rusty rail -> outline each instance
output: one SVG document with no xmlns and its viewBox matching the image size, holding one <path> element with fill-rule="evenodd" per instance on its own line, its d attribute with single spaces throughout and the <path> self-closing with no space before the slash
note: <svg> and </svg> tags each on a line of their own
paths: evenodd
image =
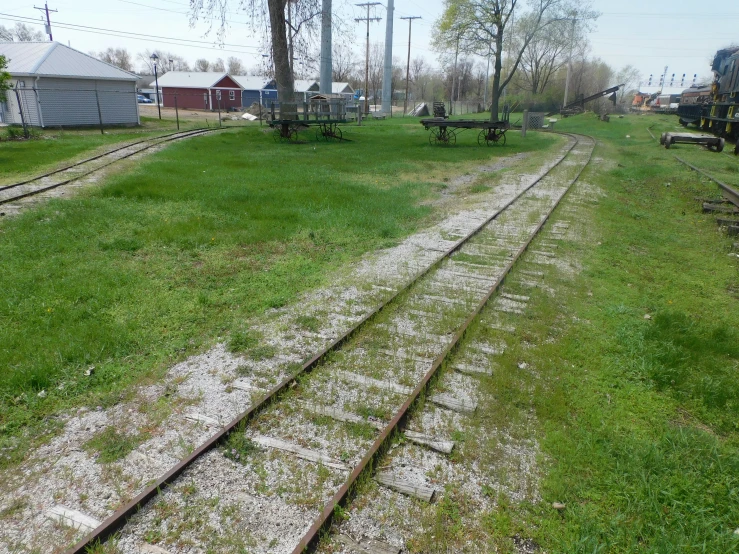
<svg viewBox="0 0 739 554">
<path fill-rule="evenodd" d="M 703 175 L 718 184 L 722 191 L 724 197 L 736 206 L 739 207 L 739 192 L 731 186 L 717 179 L 705 171 L 685 161 L 676 155 L 675 154 L 675 159 L 687 166 L 691 169 Z"/>
<path fill-rule="evenodd" d="M 396 430 L 402 429 L 410 409 L 428 389 L 431 381 L 451 353 L 455 351 L 467 330 L 503 282 L 517 261 L 526 251 L 543 226 L 591 161 L 593 149 L 588 159 L 571 182 L 565 192 L 550 209 L 529 238 L 507 265 L 502 274 L 457 331 L 442 353 L 434 359 L 432 366 L 373 444 L 365 456 L 353 470 L 344 484 L 329 502 L 298 545 L 294 549 L 292 554 L 300 554 L 315 547 L 322 533 L 330 527 L 337 507 L 344 505 L 350 498 L 353 487 L 364 473 L 371 472 L 377 459 L 385 452 Z"/>
</svg>

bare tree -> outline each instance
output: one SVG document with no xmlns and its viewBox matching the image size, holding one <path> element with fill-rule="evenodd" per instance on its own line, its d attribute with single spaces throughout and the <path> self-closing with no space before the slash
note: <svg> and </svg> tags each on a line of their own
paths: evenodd
<svg viewBox="0 0 739 554">
<path fill-rule="evenodd" d="M 190 71 L 190 68 L 186 60 L 180 56 L 167 51 L 156 51 L 158 57 L 157 66 L 158 73 L 163 74 L 169 71 Z M 137 54 L 136 58 L 143 72 L 154 75 L 154 70 L 153 62 L 150 58 L 154 52 L 146 50 Z"/>
<path fill-rule="evenodd" d="M 106 50 L 93 55 L 100 60 L 130 72 L 133 71 L 133 61 L 130 53 L 124 48 L 114 48 L 110 47 Z"/>
<path fill-rule="evenodd" d="M 531 42 L 540 31 L 555 22 L 571 18 L 577 5 L 577 17 L 595 17 L 583 3 L 570 4 L 571 0 L 532 0 L 526 13 L 521 13 L 521 0 L 445 0 L 445 10 L 436 25 L 438 31 L 447 35 L 459 33 L 462 51 L 472 51 L 486 57 L 490 50 L 494 58 L 494 73 L 492 86 L 491 121 L 495 121 L 498 117 L 500 93 L 512 79 L 518 68 L 525 51 Z M 514 13 L 529 20 L 529 24 L 515 47 L 507 39 L 513 25 Z M 508 57 L 512 62 L 505 80 L 501 76 L 504 54 L 504 45 L 508 51 Z"/>
<path fill-rule="evenodd" d="M 377 105 L 379 94 L 382 88 L 382 82 L 384 67 L 384 45 L 378 43 L 374 43 L 370 45 L 369 64 L 369 81 L 368 85 L 369 91 L 365 91 L 366 98 L 370 97 L 366 95 L 370 92 L 373 99 L 373 103 Z"/>
<path fill-rule="evenodd" d="M 232 75 L 243 75 L 245 71 L 242 61 L 238 58 L 232 56 L 227 59 L 227 72 Z"/>
<path fill-rule="evenodd" d="M 19 42 L 40 42 L 45 41 L 45 35 L 40 31 L 34 30 L 31 26 L 18 22 L 17 22 L 13 28 L 7 28 L 0 25 L 0 41 Z"/>
<path fill-rule="evenodd" d="M 558 20 L 534 34 L 528 45 L 523 51 L 520 64 L 524 89 L 536 95 L 544 92 L 552 77 L 567 61 L 571 45 L 577 38 L 572 36 L 574 31 L 578 29 L 578 36 L 582 32 L 577 26 L 573 27 L 570 20 Z M 515 48 L 520 47 L 520 43 L 530 34 L 533 23 L 530 13 L 529 16 L 520 19 L 515 26 L 513 44 Z"/>
<path fill-rule="evenodd" d="M 194 65 L 193 70 L 199 72 L 207 72 L 211 70 L 211 64 L 206 58 L 201 58 L 196 60 Z"/>
<path fill-rule="evenodd" d="M 332 80 L 336 82 L 347 82 L 355 70 L 357 63 L 353 56 L 352 51 L 348 48 L 344 48 L 335 44 L 334 43 L 332 55 Z"/>
<path fill-rule="evenodd" d="M 625 85 L 618 91 L 618 101 L 622 104 L 627 94 L 634 92 L 634 88 L 637 87 L 641 79 L 641 75 L 639 71 L 631 65 L 627 65 L 620 70 L 616 75 L 617 84 L 621 84 Z"/>
<path fill-rule="evenodd" d="M 210 70 L 214 72 L 225 72 L 226 70 L 225 64 L 223 59 L 221 58 L 217 58 L 216 62 L 212 63 L 211 66 Z"/>
</svg>

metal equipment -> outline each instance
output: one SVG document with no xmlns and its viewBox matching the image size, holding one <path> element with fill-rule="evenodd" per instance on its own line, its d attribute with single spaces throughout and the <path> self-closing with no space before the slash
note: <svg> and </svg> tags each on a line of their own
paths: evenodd
<svg viewBox="0 0 739 554">
<path fill-rule="evenodd" d="M 563 117 L 580 114 L 584 112 L 584 104 L 588 102 L 602 98 L 606 96 L 610 95 L 609 99 L 616 105 L 616 92 L 626 85 L 620 84 L 586 97 L 581 97 L 561 108 L 559 112 Z M 554 115 L 558 112 L 555 111 L 547 114 L 547 117 Z"/>
<path fill-rule="evenodd" d="M 725 140 L 722 138 L 706 135 L 701 135 L 690 133 L 663 133 L 660 137 L 660 144 L 664 145 L 666 149 L 670 149 L 671 145 L 679 143 L 688 144 L 700 144 L 718 152 L 722 152 L 725 145 Z"/>
<path fill-rule="evenodd" d="M 312 97 L 302 105 L 302 112 L 298 112 L 298 103 L 282 103 L 277 106 L 273 103 L 271 104 L 269 125 L 274 129 L 274 137 L 276 142 L 293 142 L 297 141 L 298 130 L 316 126 L 316 139 L 321 140 L 338 140 L 349 141 L 343 137 L 339 125 L 347 123 L 346 108 L 346 100 L 341 95 L 327 94 L 319 94 Z"/>
<path fill-rule="evenodd" d="M 444 117 L 437 117 L 426 119 L 420 121 L 426 130 L 430 130 L 429 143 L 433 145 L 451 145 L 456 144 L 456 135 L 466 129 L 480 129 L 477 139 L 478 145 L 499 145 L 503 146 L 506 142 L 505 132 L 510 128 L 509 118 L 510 112 L 506 105 L 503 114 L 503 120 L 492 122 L 485 120 L 451 120 Z M 436 116 L 436 104 L 434 110 Z"/>
</svg>

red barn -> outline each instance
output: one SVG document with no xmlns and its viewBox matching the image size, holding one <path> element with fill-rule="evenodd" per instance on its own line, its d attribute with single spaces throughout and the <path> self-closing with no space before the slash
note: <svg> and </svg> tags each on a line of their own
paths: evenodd
<svg viewBox="0 0 739 554">
<path fill-rule="evenodd" d="M 164 107 L 175 107 L 175 99 L 179 108 L 186 108 L 204 110 L 224 110 L 241 107 L 241 99 L 242 87 L 224 72 L 181 72 L 171 71 L 159 77 L 158 81 L 161 101 Z M 154 87 L 155 83 L 150 84 Z"/>
</svg>

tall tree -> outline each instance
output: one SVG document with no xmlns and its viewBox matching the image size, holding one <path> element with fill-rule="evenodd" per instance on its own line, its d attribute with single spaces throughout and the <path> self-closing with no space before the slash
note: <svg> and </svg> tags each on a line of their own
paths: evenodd
<svg viewBox="0 0 739 554">
<path fill-rule="evenodd" d="M 193 70 L 199 72 L 207 72 L 211 70 L 211 64 L 206 58 L 201 58 L 196 60 L 194 65 Z"/>
<path fill-rule="evenodd" d="M 238 58 L 232 56 L 227 59 L 227 72 L 232 75 L 243 75 L 245 71 L 242 61 Z"/>
<path fill-rule="evenodd" d="M 100 60 L 120 68 L 126 71 L 133 71 L 133 61 L 129 52 L 124 48 L 115 48 L 109 47 L 108 49 L 102 52 L 98 52 L 95 56 Z"/>
<path fill-rule="evenodd" d="M 158 74 L 163 74 L 169 71 L 190 71 L 190 68 L 186 60 L 180 56 L 167 51 L 156 51 L 158 58 L 157 66 Z M 138 53 L 136 59 L 140 62 L 143 72 L 153 75 L 154 73 L 153 61 L 151 59 L 153 52 L 150 50 Z"/>
<path fill-rule="evenodd" d="M 531 42 L 543 29 L 556 22 L 572 18 L 577 4 L 577 17 L 583 17 L 586 12 L 590 18 L 592 11 L 581 3 L 571 4 L 572 0 L 531 0 L 525 12 L 521 0 L 445 0 L 445 9 L 437 24 L 438 31 L 446 33 L 457 30 L 461 31 L 462 49 L 475 52 L 484 57 L 491 51 L 494 58 L 494 71 L 492 87 L 491 122 L 498 118 L 500 94 L 511 80 L 518 69 L 525 51 Z M 514 15 L 525 18 L 528 22 L 517 45 L 508 40 L 514 21 Z M 512 61 L 507 76 L 503 79 L 501 73 L 503 65 L 504 49 L 508 49 L 507 56 Z"/>
<path fill-rule="evenodd" d="M 225 72 L 226 68 L 224 62 L 222 58 L 217 58 L 216 62 L 214 62 L 211 66 L 210 70 L 216 72 Z"/>
<path fill-rule="evenodd" d="M 333 45 L 332 60 L 332 80 L 335 82 L 348 82 L 356 67 L 356 61 L 353 57 L 351 49 L 342 47 L 335 44 Z"/>
<path fill-rule="evenodd" d="M 45 41 L 45 35 L 40 31 L 35 30 L 28 25 L 18 22 L 17 22 L 13 28 L 7 28 L 1 25 L 0 26 L 0 41 L 21 42 L 40 42 Z"/>
</svg>

